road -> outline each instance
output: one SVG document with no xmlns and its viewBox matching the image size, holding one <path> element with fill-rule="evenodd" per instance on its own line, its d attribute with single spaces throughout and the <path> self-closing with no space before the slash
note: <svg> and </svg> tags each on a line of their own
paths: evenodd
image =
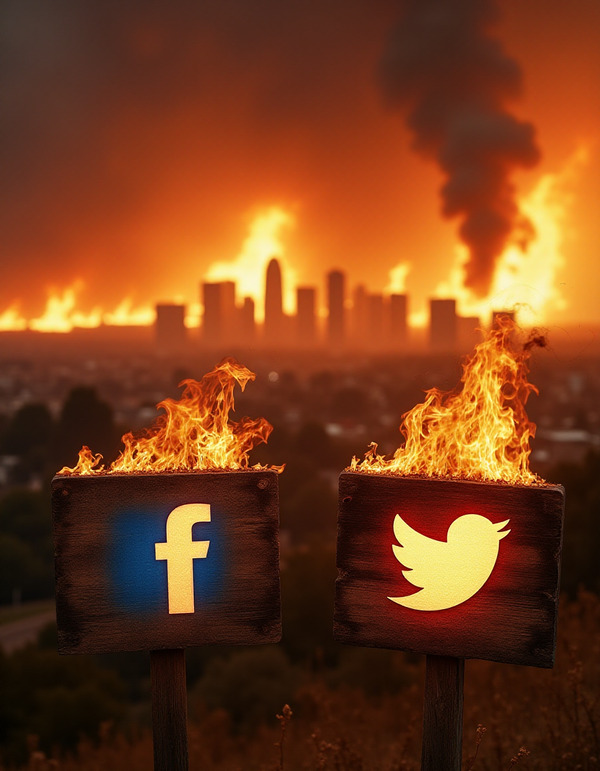
<svg viewBox="0 0 600 771">
<path fill-rule="evenodd" d="M 52 607 L 7 623 L 0 624 L 0 648 L 6 653 L 11 653 L 30 642 L 35 641 L 39 633 L 44 626 L 56 619 L 55 609 Z"/>
</svg>

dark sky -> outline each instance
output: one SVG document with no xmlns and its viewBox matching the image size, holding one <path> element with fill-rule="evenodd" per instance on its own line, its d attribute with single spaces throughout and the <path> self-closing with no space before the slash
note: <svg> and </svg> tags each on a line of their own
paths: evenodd
<svg viewBox="0 0 600 771">
<path fill-rule="evenodd" d="M 25 316 L 41 312 L 48 286 L 63 288 L 83 278 L 82 309 L 99 303 L 111 309 L 126 295 L 143 304 L 180 295 L 195 301 L 195 285 L 213 261 L 233 258 L 238 252 L 253 213 L 275 204 L 294 211 L 297 223 L 286 254 L 301 281 L 320 283 L 324 269 L 340 265 L 376 290 L 385 286 L 389 269 L 404 259 L 413 262 L 410 289 L 424 297 L 448 272 L 460 222 L 443 221 L 439 193 L 444 181 L 439 168 L 410 149 L 415 135 L 405 126 L 403 108 L 387 104 L 379 72 L 393 30 L 406 12 L 406 4 L 385 0 L 228 2 L 223 0 L 83 3 L 78 0 L 3 0 L 0 83 L 2 152 L 0 231 L 4 277 L 0 290 L 0 311 L 17 299 Z M 512 0 L 504 5 L 496 31 L 509 55 L 521 64 L 524 91 L 514 104 L 516 120 L 533 125 L 542 160 L 517 180 L 526 191 L 542 173 L 558 172 L 582 141 L 591 149 L 591 160 L 575 193 L 589 197 L 599 173 L 594 148 L 600 133 L 597 93 L 590 88 L 600 80 L 597 37 L 600 15 L 596 1 L 518 3 Z M 581 313 L 600 316 L 589 293 L 584 252 L 598 246 L 591 206 L 583 204 L 573 219 L 581 238 L 571 254 L 572 298 Z"/>
</svg>

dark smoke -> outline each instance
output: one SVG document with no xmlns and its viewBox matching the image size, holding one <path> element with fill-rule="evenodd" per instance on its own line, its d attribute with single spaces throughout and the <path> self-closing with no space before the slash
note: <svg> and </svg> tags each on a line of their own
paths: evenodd
<svg viewBox="0 0 600 771">
<path fill-rule="evenodd" d="M 493 277 L 495 261 L 514 230 L 527 231 L 528 225 L 520 215 L 510 177 L 515 168 L 535 166 L 540 157 L 533 124 L 518 120 L 507 111 L 507 104 L 520 95 L 523 76 L 518 64 L 506 55 L 501 46 L 490 34 L 498 15 L 496 5 L 492 0 L 409 0 L 403 20 L 393 34 L 381 67 L 381 74 L 386 95 L 392 106 L 402 108 L 407 114 L 407 124 L 414 134 L 414 147 L 419 153 L 438 162 L 446 179 L 441 191 L 444 216 L 460 218 L 460 236 L 471 254 L 465 269 L 465 285 L 478 294 L 486 295 Z"/>
</svg>

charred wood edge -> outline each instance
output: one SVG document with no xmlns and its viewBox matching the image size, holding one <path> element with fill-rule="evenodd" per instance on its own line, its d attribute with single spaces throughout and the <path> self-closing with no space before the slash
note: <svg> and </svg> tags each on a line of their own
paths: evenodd
<svg viewBox="0 0 600 771">
<path fill-rule="evenodd" d="M 561 490 L 564 497 L 565 489 L 562 485 L 548 482 L 528 484 L 519 482 L 515 483 L 498 480 L 485 480 L 474 478 L 465 479 L 456 477 L 433 477 L 415 474 L 402 475 L 389 472 L 373 472 L 348 468 L 339 473 L 338 482 L 345 478 L 347 481 L 363 479 L 384 479 L 400 481 L 425 482 L 432 484 L 440 483 L 445 484 L 453 483 L 459 485 L 480 485 L 486 487 L 519 489 L 528 490 Z"/>
<path fill-rule="evenodd" d="M 154 767 L 155 771 L 188 771 L 187 703 L 185 649 L 168 649 L 150 651 Z"/>
</svg>

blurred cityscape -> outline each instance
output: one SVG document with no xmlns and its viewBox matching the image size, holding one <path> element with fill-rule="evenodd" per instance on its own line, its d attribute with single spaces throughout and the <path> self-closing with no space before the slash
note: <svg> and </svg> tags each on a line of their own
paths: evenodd
<svg viewBox="0 0 600 771">
<path fill-rule="evenodd" d="M 385 453 L 393 452 L 403 440 L 398 430 L 402 415 L 423 399 L 425 390 L 434 387 L 449 391 L 459 383 L 463 356 L 455 352 L 423 351 L 374 352 L 288 349 L 283 346 L 275 350 L 242 344 L 187 345 L 169 350 L 157 346 L 152 328 L 141 329 L 130 334 L 119 328 L 101 344 L 91 344 L 92 329 L 63 335 L 39 335 L 27 345 L 25 333 L 18 333 L 23 343 L 0 348 L 0 398 L 3 405 L 0 426 L 6 437 L 0 446 L 0 485 L 25 484 L 36 488 L 62 465 L 75 463 L 77 450 L 85 443 L 100 451 L 86 431 L 85 415 L 67 456 L 46 459 L 44 464 L 24 462 L 5 434 L 19 436 L 15 446 L 38 443 L 35 434 L 47 424 L 57 430 L 73 389 L 89 389 L 110 411 L 117 438 L 124 432 L 148 426 L 157 414 L 156 403 L 168 396 L 179 398 L 179 382 L 187 377 L 199 378 L 225 356 L 232 355 L 258 374 L 255 382 L 236 398 L 236 415 L 265 416 L 276 428 L 268 445 L 279 446 L 278 435 L 295 436 L 307 425 L 317 424 L 328 439 L 344 448 L 330 472 L 332 488 L 340 470 L 350 463 L 353 453 L 362 456 L 371 441 L 376 441 Z M 538 426 L 531 459 L 534 469 L 542 474 L 561 460 L 580 461 L 590 449 L 600 449 L 600 356 L 584 347 L 572 356 L 554 347 L 551 334 L 547 348 L 533 350 L 530 379 L 540 391 L 530 397 L 527 407 L 529 416 Z M 39 427 L 20 424 L 29 412 L 44 408 L 45 413 Z M 157 323 L 156 335 L 174 334 L 169 324 L 165 333 Z M 286 462 L 284 447 L 280 456 L 272 459 L 274 463 Z M 114 453 L 118 448 L 118 441 L 109 448 Z"/>
<path fill-rule="evenodd" d="M 347 274 L 341 270 L 331 270 L 326 274 L 325 305 L 319 304 L 318 289 L 314 286 L 296 286 L 295 291 L 295 313 L 287 315 L 283 307 L 282 271 L 278 259 L 272 257 L 266 270 L 263 314 L 257 313 L 255 300 L 249 296 L 238 298 L 235 281 L 201 282 L 200 301 L 203 313 L 200 335 L 204 348 L 217 348 L 223 345 L 257 346 L 266 349 L 281 349 L 312 350 L 320 348 L 337 351 L 404 351 L 425 345 L 431 351 L 454 351 L 473 346 L 481 319 L 457 315 L 455 299 L 430 299 L 429 322 L 426 339 L 411 328 L 409 321 L 409 296 L 405 293 L 369 292 L 362 283 L 349 292 Z M 183 304 L 156 304 L 156 344 L 161 352 L 184 348 L 188 342 L 188 331 L 185 325 L 186 308 Z"/>
</svg>

